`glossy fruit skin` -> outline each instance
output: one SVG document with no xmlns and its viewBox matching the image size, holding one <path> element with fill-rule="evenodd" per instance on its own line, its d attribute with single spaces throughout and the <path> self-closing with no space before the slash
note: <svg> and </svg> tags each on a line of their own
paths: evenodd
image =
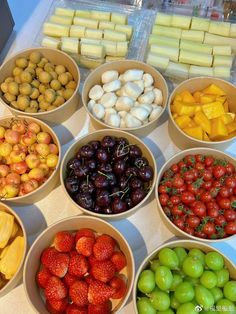
<svg viewBox="0 0 236 314">
<path fill-rule="evenodd" d="M 182 160 L 170 166 L 164 173 L 158 187 L 158 195 L 160 203 L 164 212 L 175 225 L 186 233 L 196 237 L 210 239 L 220 239 L 236 234 L 236 188 L 235 167 L 230 163 L 225 160 L 206 155 L 186 155 Z"/>
<path fill-rule="evenodd" d="M 153 183 L 154 171 L 146 158 L 142 155 L 142 151 L 137 145 L 133 145 L 124 138 L 113 137 L 108 135 L 101 139 L 101 141 L 92 141 L 82 146 L 71 160 L 67 163 L 67 172 L 65 180 L 65 187 L 68 193 L 75 202 L 84 209 L 98 213 L 110 215 L 122 213 L 136 206 L 146 197 L 149 192 L 150 187 Z"/>
</svg>

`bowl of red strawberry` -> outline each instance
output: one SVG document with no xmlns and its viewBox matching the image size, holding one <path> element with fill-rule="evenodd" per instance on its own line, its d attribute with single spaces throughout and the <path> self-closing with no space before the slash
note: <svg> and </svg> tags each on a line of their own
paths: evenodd
<svg viewBox="0 0 236 314">
<path fill-rule="evenodd" d="M 156 163 L 153 154 L 145 144 L 140 139 L 133 135 L 119 130 L 100 130 L 83 137 L 76 141 L 68 150 L 65 155 L 61 165 L 60 175 L 62 187 L 69 200 L 80 210 L 87 214 L 102 218 L 113 219 L 119 219 L 127 217 L 134 213 L 145 204 L 154 189 L 157 175 Z"/>
<path fill-rule="evenodd" d="M 27 256 L 24 268 L 24 285 L 27 297 L 36 312 L 43 314 L 49 313 L 54 314 L 110 314 L 115 313 L 121 309 L 125 304 L 130 294 L 132 288 L 134 277 L 134 262 L 131 250 L 128 244 L 120 232 L 108 223 L 95 217 L 77 216 L 62 220 L 48 227 L 36 240 L 32 246 Z"/>
<path fill-rule="evenodd" d="M 175 155 L 164 164 L 158 175 L 156 189 L 156 199 L 161 217 L 166 225 L 175 235 L 195 239 L 201 239 L 201 241 L 221 241 L 230 238 L 235 237 L 236 233 L 236 160 L 232 157 L 220 151 L 207 148 L 193 148 L 181 152 Z"/>
</svg>

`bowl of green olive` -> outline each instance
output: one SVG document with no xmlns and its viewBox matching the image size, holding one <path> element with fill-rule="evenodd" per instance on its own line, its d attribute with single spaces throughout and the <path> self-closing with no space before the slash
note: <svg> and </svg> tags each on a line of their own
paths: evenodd
<svg viewBox="0 0 236 314">
<path fill-rule="evenodd" d="M 72 58 L 61 51 L 48 48 L 31 48 L 19 52 L 4 62 L 0 69 L 0 103 L 6 106 L 14 115 L 18 115 L 22 114 L 41 119 L 47 122 L 60 123 L 68 119 L 74 113 L 79 102 L 79 97 L 78 93 L 80 81 L 80 72 L 78 67 Z"/>
</svg>

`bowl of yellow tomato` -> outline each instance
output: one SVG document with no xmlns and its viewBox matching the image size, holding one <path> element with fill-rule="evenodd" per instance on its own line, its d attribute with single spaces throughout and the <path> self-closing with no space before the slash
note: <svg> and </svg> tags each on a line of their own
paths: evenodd
<svg viewBox="0 0 236 314">
<path fill-rule="evenodd" d="M 170 128 L 172 128 L 171 135 L 175 141 L 181 143 L 182 148 L 189 148 L 199 146 L 203 146 L 218 149 L 222 149 L 230 145 L 236 137 L 236 105 L 235 101 L 236 97 L 236 87 L 232 84 L 230 82 L 215 78 L 207 77 L 197 77 L 185 81 L 176 87 L 173 91 L 169 99 L 168 107 L 170 119 Z"/>
</svg>

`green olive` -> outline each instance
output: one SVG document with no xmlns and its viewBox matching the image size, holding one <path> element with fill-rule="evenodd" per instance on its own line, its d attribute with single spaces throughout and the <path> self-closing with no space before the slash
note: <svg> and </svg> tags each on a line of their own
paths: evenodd
<svg viewBox="0 0 236 314">
<path fill-rule="evenodd" d="M 69 81 L 68 75 L 65 73 L 63 73 L 59 75 L 58 78 L 59 82 L 63 85 L 66 85 Z"/>
<path fill-rule="evenodd" d="M 11 102 L 15 100 L 16 100 L 16 96 L 9 93 L 5 93 L 4 96 L 4 97 L 6 100 L 6 101 L 10 103 Z"/>
<path fill-rule="evenodd" d="M 17 83 L 15 82 L 10 82 L 8 85 L 8 92 L 13 95 L 18 95 L 19 91 L 19 87 Z"/>
<path fill-rule="evenodd" d="M 56 95 L 55 91 L 52 89 L 47 89 L 44 94 L 45 101 L 50 103 L 54 102 Z"/>
<path fill-rule="evenodd" d="M 13 77 L 9 77 L 4 80 L 6 81 L 4 82 L 9 83 L 14 81 L 14 78 Z"/>
<path fill-rule="evenodd" d="M 35 100 L 31 100 L 30 103 L 30 107 L 32 108 L 36 108 L 38 111 L 39 106 L 38 102 Z"/>
<path fill-rule="evenodd" d="M 37 98 L 38 103 L 39 102 L 45 101 L 44 95 L 42 94 L 38 96 L 40 97 Z"/>
<path fill-rule="evenodd" d="M 31 85 L 37 88 L 39 87 L 40 83 L 38 80 L 34 79 L 31 83 Z"/>
<path fill-rule="evenodd" d="M 18 108 L 23 111 L 28 107 L 29 107 L 30 101 L 28 96 L 24 96 L 20 95 L 19 97 L 18 95 L 17 102 Z"/>
<path fill-rule="evenodd" d="M 62 65 L 57 65 L 55 68 L 55 72 L 59 75 L 66 72 L 66 68 Z"/>
<path fill-rule="evenodd" d="M 32 52 L 29 56 L 29 59 L 31 62 L 36 64 L 39 63 L 42 57 L 41 53 L 37 51 Z"/>
<path fill-rule="evenodd" d="M 51 88 L 57 91 L 61 89 L 61 84 L 58 80 L 54 79 L 53 79 L 50 84 Z"/>
<path fill-rule="evenodd" d="M 17 76 L 21 74 L 23 70 L 23 69 L 19 67 L 15 67 L 13 70 L 12 74 L 15 76 Z"/>
<path fill-rule="evenodd" d="M 37 113 L 38 112 L 37 108 L 27 107 L 25 110 L 25 112 L 32 113 Z"/>
<path fill-rule="evenodd" d="M 39 96 L 39 90 L 36 88 L 32 88 L 32 93 L 31 91 L 30 98 L 33 99 L 37 99 Z"/>
<path fill-rule="evenodd" d="M 73 79 L 73 77 L 71 73 L 67 71 L 66 73 L 69 79 L 69 81 L 72 81 Z"/>
<path fill-rule="evenodd" d="M 47 111 L 49 111 L 53 110 L 57 108 L 56 106 L 50 105 L 47 109 Z"/>
<path fill-rule="evenodd" d="M 20 75 L 21 82 L 24 83 L 31 83 L 32 81 L 32 77 L 31 73 L 27 71 L 23 71 Z"/>
<path fill-rule="evenodd" d="M 37 66 L 41 68 L 44 68 L 45 64 L 49 61 L 46 59 L 45 61 L 45 58 L 42 58 L 38 64 L 37 62 Z"/>
<path fill-rule="evenodd" d="M 45 71 L 42 71 L 39 75 L 39 81 L 42 83 L 46 83 L 46 84 L 50 82 L 52 79 L 52 78 L 51 74 Z"/>
<path fill-rule="evenodd" d="M 43 84 L 40 84 L 38 88 L 40 93 L 43 94 L 44 94 L 47 88 L 47 86 Z"/>
<path fill-rule="evenodd" d="M 58 90 L 57 89 L 56 94 L 63 97 L 64 87 L 63 89 Z"/>
<path fill-rule="evenodd" d="M 35 70 L 37 76 L 39 76 L 40 73 L 43 72 L 43 69 L 39 67 L 38 66 Z"/>
<path fill-rule="evenodd" d="M 50 105 L 51 104 L 45 101 L 43 101 L 39 103 L 39 105 L 40 109 L 47 110 L 47 109 Z"/>
<path fill-rule="evenodd" d="M 53 79 L 57 79 L 58 77 L 57 73 L 54 71 L 50 71 L 50 73 Z"/>
<path fill-rule="evenodd" d="M 75 90 L 77 86 L 77 83 L 74 81 L 70 81 L 66 86 L 66 88 L 74 89 Z"/>
<path fill-rule="evenodd" d="M 24 71 L 28 71 L 27 72 L 31 73 L 32 77 L 34 78 L 36 74 L 35 70 L 32 68 L 27 67 Z"/>
<path fill-rule="evenodd" d="M 23 57 L 19 57 L 21 58 L 16 59 L 15 63 L 17 67 L 23 68 L 23 69 L 27 67 L 28 63 L 27 59 Z"/>
<path fill-rule="evenodd" d="M 62 96 L 58 95 L 57 97 L 56 95 L 56 98 L 54 102 L 52 103 L 53 105 L 58 107 L 62 105 L 65 101 L 65 100 Z"/>
<path fill-rule="evenodd" d="M 47 63 L 46 63 L 44 67 L 44 71 L 49 72 L 54 71 L 54 67 L 55 68 L 53 64 L 49 62 Z"/>
<path fill-rule="evenodd" d="M 38 64 L 32 63 L 34 62 L 29 61 L 28 66 L 28 68 L 36 69 L 37 65 Z"/>
<path fill-rule="evenodd" d="M 1 90 L 3 93 L 7 93 L 8 91 L 8 83 L 4 82 L 2 83 L 1 84 Z"/>
<path fill-rule="evenodd" d="M 21 84 L 22 83 L 21 80 L 20 76 L 15 76 L 15 81 L 17 84 Z"/>
<path fill-rule="evenodd" d="M 20 85 L 19 90 L 21 95 L 30 95 L 32 92 L 32 88 L 30 84 L 28 83 L 24 83 Z"/>
<path fill-rule="evenodd" d="M 74 93 L 74 89 L 65 89 L 63 93 L 63 97 L 67 100 L 72 97 L 72 96 Z"/>
</svg>

